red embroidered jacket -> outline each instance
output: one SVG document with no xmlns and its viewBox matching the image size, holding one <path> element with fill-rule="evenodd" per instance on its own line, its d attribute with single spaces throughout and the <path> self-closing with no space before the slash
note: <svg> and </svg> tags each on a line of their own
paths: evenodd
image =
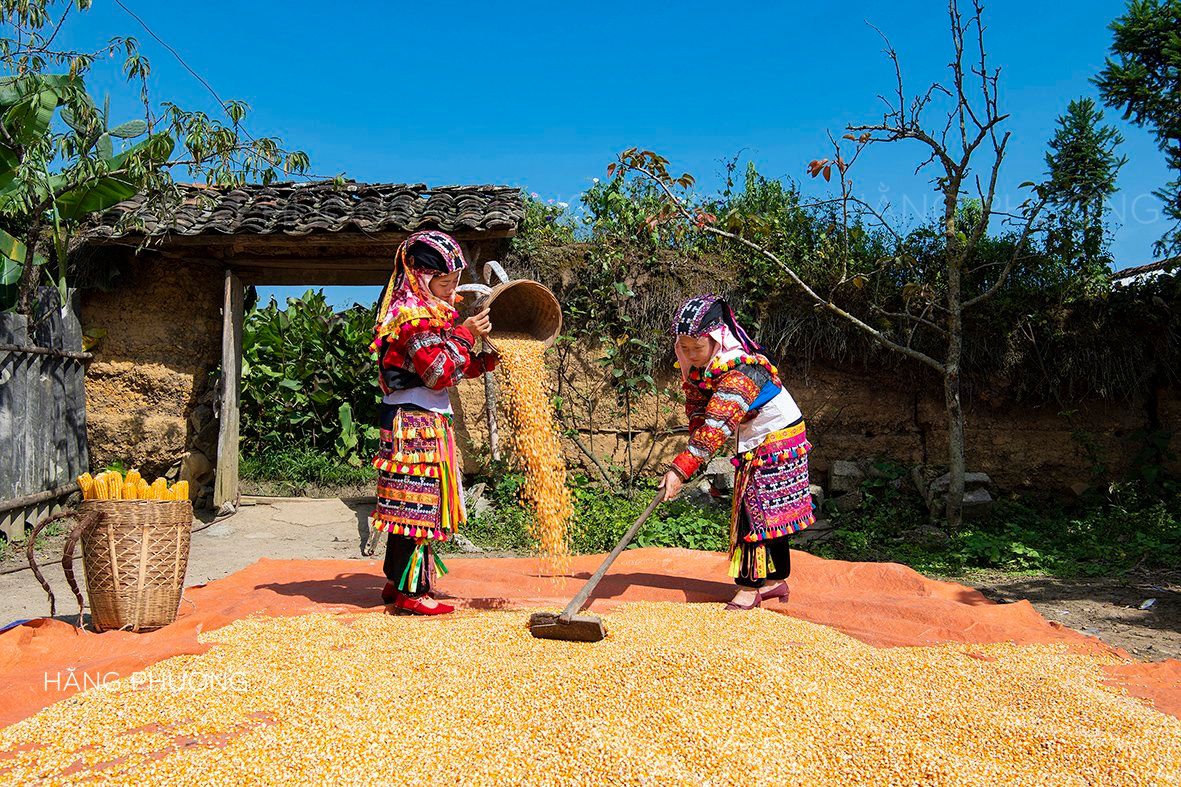
<svg viewBox="0 0 1181 787">
<path fill-rule="evenodd" d="M 673 460 L 671 468 L 686 481 L 697 473 L 703 465 L 729 441 L 733 440 L 737 428 L 746 418 L 760 391 L 760 386 L 745 372 L 754 370 L 749 367 L 740 365 L 715 378 L 714 391 L 704 390 L 691 380 L 683 383 L 686 400 L 685 407 L 689 422 L 690 437 L 688 447 Z"/>
<path fill-rule="evenodd" d="M 381 359 L 383 390 L 402 390 L 423 385 L 435 391 L 456 385 L 465 377 L 471 378 L 494 369 L 499 358 L 493 353 L 473 354 L 474 336 L 463 326 L 441 331 L 427 326 L 418 327 L 407 324 L 397 335 L 385 341 Z"/>
</svg>

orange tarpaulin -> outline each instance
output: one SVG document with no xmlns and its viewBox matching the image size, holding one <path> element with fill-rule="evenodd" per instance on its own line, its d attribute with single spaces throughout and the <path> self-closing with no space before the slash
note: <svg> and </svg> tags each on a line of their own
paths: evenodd
<svg viewBox="0 0 1181 787">
<path fill-rule="evenodd" d="M 80 689 L 129 674 L 173 655 L 205 652 L 209 646 L 198 643 L 198 635 L 252 614 L 284 616 L 316 612 L 383 612 L 377 596 L 384 581 L 377 561 L 265 559 L 223 579 L 187 589 L 177 622 L 163 629 L 145 634 L 80 632 L 64 622 L 46 619 L 30 622 L 0 634 L 0 727 L 16 722 Z M 837 629 L 864 642 L 881 647 L 927 645 L 944 642 L 1064 643 L 1081 652 L 1114 654 L 1128 663 L 1106 669 L 1113 683 L 1155 704 L 1158 709 L 1181 718 L 1181 661 L 1136 663 L 1124 652 L 1042 618 L 1027 601 L 996 605 L 971 588 L 929 579 L 900 564 L 832 561 L 793 551 L 790 604 L 769 604 L 767 608 Z M 719 602 L 733 594 L 723 555 L 674 549 L 642 549 L 624 552 L 596 591 L 592 610 L 607 610 L 617 603 L 633 601 Z M 576 557 L 571 581 L 539 576 L 537 559 L 452 559 L 438 590 L 461 606 L 478 609 L 563 606 L 598 565 L 601 556 Z"/>
</svg>

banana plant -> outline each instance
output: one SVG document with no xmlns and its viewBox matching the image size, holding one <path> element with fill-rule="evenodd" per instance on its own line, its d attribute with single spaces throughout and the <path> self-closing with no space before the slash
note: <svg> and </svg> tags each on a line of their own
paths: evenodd
<svg viewBox="0 0 1181 787">
<path fill-rule="evenodd" d="M 286 149 L 281 138 L 250 135 L 244 124 L 250 108 L 244 101 L 225 100 L 216 116 L 186 109 L 170 101 L 152 101 L 150 86 L 151 65 L 133 36 L 116 35 L 95 50 L 80 50 L 57 43 L 72 38 L 90 38 L 70 29 L 81 26 L 92 0 L 21 0 L 4 3 L 0 21 L 0 232 L 0 308 L 12 302 L 11 282 L 16 281 L 20 312 L 28 314 L 46 262 L 36 254 L 51 246 L 57 254 L 57 284 L 64 287 L 67 240 L 86 218 L 140 192 L 146 206 L 166 208 L 181 194 L 172 173 L 183 170 L 190 179 L 215 187 L 237 187 L 254 180 L 269 184 L 282 175 L 306 174 L 310 165 L 306 152 Z M 144 107 L 143 120 L 113 123 L 108 100 L 100 107 L 86 90 L 84 78 L 113 68 L 120 72 L 127 87 L 133 87 Z"/>
<path fill-rule="evenodd" d="M 6 308 L 14 303 L 14 287 L 22 283 L 34 286 L 48 260 L 32 248 L 42 228 L 49 228 L 57 262 L 56 282 L 65 296 L 68 241 L 71 233 L 87 216 L 101 212 L 134 195 L 151 161 L 167 161 L 175 145 L 167 134 L 156 133 L 116 154 L 114 139 L 130 140 L 148 133 L 147 123 L 138 119 L 110 127 L 109 97 L 100 109 L 85 88 L 82 78 L 75 75 L 28 74 L 0 78 L 0 220 L 27 224 L 25 241 L 0 226 L 0 291 Z M 66 129 L 53 129 L 54 117 L 59 117 Z"/>
</svg>

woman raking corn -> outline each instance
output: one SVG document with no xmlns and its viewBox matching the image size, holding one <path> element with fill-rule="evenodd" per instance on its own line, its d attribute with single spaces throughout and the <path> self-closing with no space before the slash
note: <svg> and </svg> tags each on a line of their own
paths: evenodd
<svg viewBox="0 0 1181 787">
<path fill-rule="evenodd" d="M 370 527 L 389 533 L 383 569 L 387 580 L 381 599 L 399 611 L 427 615 L 446 614 L 454 609 L 429 597 L 437 574 L 447 572 L 433 545 L 451 539 L 466 517 L 452 424 L 453 417 L 448 389 L 467 377 L 475 377 L 495 369 L 497 355 L 472 352 L 475 339 L 490 332 L 487 309 L 460 324 L 456 310 L 456 286 L 466 262 L 456 240 L 437 230 L 412 234 L 397 249 L 394 272 L 379 305 L 373 348 L 378 354 L 382 392 L 380 450 L 373 463 L 379 471 L 377 506 L 370 519 Z"/>
<path fill-rule="evenodd" d="M 670 499 L 716 453 L 730 445 L 736 472 L 731 518 L 729 574 L 741 588 L 727 609 L 750 609 L 773 597 L 787 601 L 790 554 L 787 536 L 815 522 L 809 487 L 808 454 L 811 449 L 800 410 L 783 385 L 765 351 L 744 330 L 725 301 L 709 294 L 689 299 L 678 310 L 673 326 L 677 364 L 682 376 L 690 433 L 688 448 L 674 459 L 661 484 Z"/>
</svg>

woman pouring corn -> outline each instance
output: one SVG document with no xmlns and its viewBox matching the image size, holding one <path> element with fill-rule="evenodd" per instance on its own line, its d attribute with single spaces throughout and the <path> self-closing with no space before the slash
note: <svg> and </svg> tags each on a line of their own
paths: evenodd
<svg viewBox="0 0 1181 787">
<path fill-rule="evenodd" d="M 713 455 L 729 446 L 736 469 L 730 533 L 730 575 L 741 588 L 726 609 L 751 609 L 774 597 L 787 601 L 790 554 L 787 536 L 814 523 L 808 472 L 809 445 L 801 412 L 783 385 L 765 351 L 742 329 L 726 302 L 710 294 L 689 299 L 679 308 L 673 326 L 677 364 L 682 376 L 690 433 L 688 448 L 675 458 L 660 484 L 668 499 L 676 496 L 682 487 Z"/>
<path fill-rule="evenodd" d="M 387 580 L 381 599 L 401 612 L 433 616 L 453 611 L 453 607 L 434 600 L 429 595 L 438 572 L 447 571 L 432 545 L 449 540 L 466 519 L 452 426 L 452 411 L 448 390 L 462 379 L 490 372 L 498 362 L 495 354 L 471 352 L 476 338 L 488 334 L 490 324 L 486 310 L 458 324 L 456 286 L 466 262 L 457 241 L 440 231 L 426 231 L 413 234 L 397 248 L 395 269 L 378 308 L 373 349 L 378 353 L 383 401 L 381 408 L 381 448 L 373 463 L 379 471 L 377 506 L 370 519 L 370 528 L 389 533 L 383 569 Z"/>
</svg>

